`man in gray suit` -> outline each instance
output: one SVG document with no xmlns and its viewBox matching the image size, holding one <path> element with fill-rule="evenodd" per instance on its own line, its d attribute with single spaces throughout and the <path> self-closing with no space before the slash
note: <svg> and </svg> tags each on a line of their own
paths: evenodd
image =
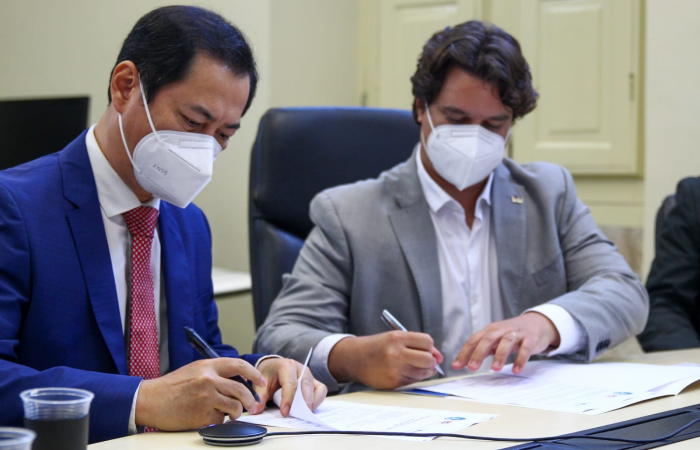
<svg viewBox="0 0 700 450">
<path fill-rule="evenodd" d="M 302 249 L 292 274 L 285 276 L 282 289 L 256 339 L 256 351 L 275 353 L 300 360 L 315 346 L 310 366 L 315 376 L 333 391 L 342 383 L 355 382 L 376 388 L 390 389 L 434 376 L 438 364 L 451 376 L 488 366 L 499 371 L 510 354 L 517 353 L 513 370 L 519 374 L 532 354 L 561 355 L 573 360 L 590 361 L 605 350 L 642 331 L 648 314 L 648 297 L 642 283 L 595 224 L 586 206 L 577 198 L 572 177 L 564 168 L 546 163 L 518 164 L 503 155 L 513 122 L 534 109 L 538 95 L 533 88 L 529 69 L 516 40 L 499 28 L 472 21 L 438 32 L 425 44 L 413 78 L 414 116 L 421 129 L 421 141 L 410 159 L 374 179 L 326 190 L 311 201 L 310 214 L 315 226 Z M 379 316 L 386 308 L 412 332 L 387 331 Z"/>
</svg>

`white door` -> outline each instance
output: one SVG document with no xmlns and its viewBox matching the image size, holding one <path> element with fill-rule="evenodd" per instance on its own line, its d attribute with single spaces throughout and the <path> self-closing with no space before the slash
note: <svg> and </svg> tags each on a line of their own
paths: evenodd
<svg viewBox="0 0 700 450">
<path fill-rule="evenodd" d="M 562 164 L 575 174 L 638 174 L 640 170 L 638 140 L 639 84 L 638 80 L 639 30 L 639 2 L 634 0 L 521 0 L 519 6 L 519 30 L 508 30 L 519 39 L 525 56 L 531 67 L 535 86 L 541 95 L 536 110 L 514 128 L 513 156 L 518 162 L 545 161 Z"/>
<path fill-rule="evenodd" d="M 378 34 L 379 38 L 378 67 L 378 78 L 377 100 L 373 106 L 389 108 L 411 109 L 413 102 L 410 79 L 414 72 L 424 44 L 434 33 L 446 27 L 479 18 L 481 11 L 481 2 L 477 0 L 380 0 L 379 7 Z"/>
</svg>

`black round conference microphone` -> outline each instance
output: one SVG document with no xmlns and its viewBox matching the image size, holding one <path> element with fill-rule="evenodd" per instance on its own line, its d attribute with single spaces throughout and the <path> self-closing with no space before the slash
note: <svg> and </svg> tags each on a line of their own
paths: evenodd
<svg viewBox="0 0 700 450">
<path fill-rule="evenodd" d="M 660 442 L 674 437 L 693 425 L 700 422 L 700 419 L 695 419 L 671 433 L 654 439 L 631 439 L 581 434 L 574 434 L 534 438 L 504 438 L 455 434 L 451 433 L 426 433 L 392 432 L 346 431 L 296 431 L 268 433 L 267 429 L 261 426 L 234 421 L 202 428 L 199 432 L 206 444 L 217 446 L 242 446 L 256 444 L 262 441 L 263 437 L 317 435 L 348 435 L 377 436 L 428 437 L 444 437 L 473 440 L 504 442 L 552 442 L 579 439 L 595 440 L 636 444 L 650 444 Z"/>
<path fill-rule="evenodd" d="M 213 425 L 199 429 L 199 433 L 203 438 L 206 444 L 218 446 L 242 446 L 256 444 L 262 441 L 263 437 L 267 434 L 267 429 L 261 426 L 233 421 L 217 425 Z"/>
</svg>

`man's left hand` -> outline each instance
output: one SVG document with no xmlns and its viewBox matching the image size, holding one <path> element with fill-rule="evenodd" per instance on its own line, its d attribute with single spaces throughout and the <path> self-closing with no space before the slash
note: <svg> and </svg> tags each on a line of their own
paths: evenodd
<svg viewBox="0 0 700 450">
<path fill-rule="evenodd" d="M 282 398 L 280 406 L 280 410 L 284 418 L 288 416 L 297 386 L 297 382 L 304 366 L 294 360 L 283 358 L 268 358 L 258 365 L 258 369 L 268 382 L 266 387 L 255 387 L 256 391 L 260 397 L 262 406 L 266 404 L 277 390 L 282 388 Z M 308 366 L 304 378 L 300 380 L 303 397 L 310 410 L 314 411 L 324 400 L 327 394 L 327 387 L 322 383 L 314 379 Z M 255 413 L 260 413 L 265 408 L 258 408 Z"/>
<path fill-rule="evenodd" d="M 531 355 L 541 353 L 550 348 L 558 348 L 560 341 L 560 335 L 553 323 L 545 316 L 536 312 L 529 312 L 515 318 L 493 323 L 471 336 L 462 348 L 452 365 L 454 369 L 459 370 L 466 366 L 473 371 L 478 370 L 487 356 L 495 355 L 491 368 L 496 371 L 500 371 L 510 353 L 517 353 L 518 355 L 513 365 L 513 373 L 520 374 Z"/>
</svg>

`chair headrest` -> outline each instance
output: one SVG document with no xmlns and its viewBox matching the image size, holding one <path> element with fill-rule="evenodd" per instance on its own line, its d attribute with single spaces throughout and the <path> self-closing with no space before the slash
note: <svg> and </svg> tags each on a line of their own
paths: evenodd
<svg viewBox="0 0 700 450">
<path fill-rule="evenodd" d="M 312 226 L 308 216 L 308 205 L 316 194 L 327 188 L 364 179 L 377 177 L 380 173 L 409 158 L 412 151 L 419 138 L 419 128 L 414 121 L 410 111 L 347 107 L 349 108 L 289 108 L 269 110 L 261 120 L 256 141 L 252 151 L 250 182 L 251 218 L 262 218 L 302 238 L 306 237 Z"/>
</svg>

